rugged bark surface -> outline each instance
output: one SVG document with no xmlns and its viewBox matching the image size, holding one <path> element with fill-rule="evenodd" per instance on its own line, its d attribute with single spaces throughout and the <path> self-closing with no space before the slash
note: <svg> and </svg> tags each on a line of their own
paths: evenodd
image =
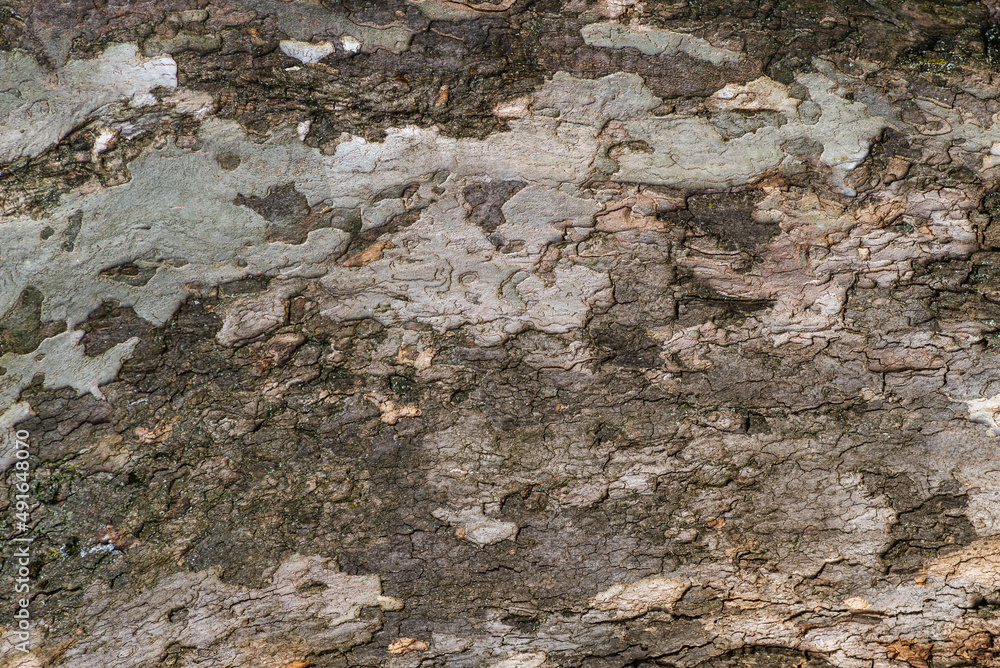
<svg viewBox="0 0 1000 668">
<path fill-rule="evenodd" d="M 6 538 L 31 536 L 31 651 L 17 648 L 14 541 L 5 542 L 0 603 L 0 666 L 206 666 L 783 667 L 1000 666 L 1000 478 L 997 473 L 1000 395 L 1000 9 L 990 2 L 869 0 L 663 1 L 195 0 L 104 2 L 17 0 L 0 8 L 0 423 L 6 440 L 25 429 L 31 450 L 30 523 L 18 533 L 15 457 L 1 452 L 0 528 Z"/>
</svg>

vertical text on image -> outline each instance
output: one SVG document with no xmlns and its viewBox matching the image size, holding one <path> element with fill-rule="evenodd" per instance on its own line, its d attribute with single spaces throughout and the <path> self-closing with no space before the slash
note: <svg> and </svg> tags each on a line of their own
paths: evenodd
<svg viewBox="0 0 1000 668">
<path fill-rule="evenodd" d="M 30 568 L 31 560 L 30 545 L 32 538 L 27 535 L 30 518 L 30 499 L 29 495 L 31 474 L 29 442 L 30 434 L 25 430 L 19 430 L 15 433 L 14 446 L 14 467 L 12 488 L 14 493 L 14 520 L 15 534 L 11 539 L 14 544 L 13 558 L 15 567 L 14 592 L 14 632 L 18 641 L 14 647 L 24 653 L 29 652 L 30 634 Z"/>
</svg>

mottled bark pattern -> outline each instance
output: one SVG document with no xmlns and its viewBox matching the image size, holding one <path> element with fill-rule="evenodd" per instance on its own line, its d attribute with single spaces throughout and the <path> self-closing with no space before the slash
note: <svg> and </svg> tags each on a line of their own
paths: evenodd
<svg viewBox="0 0 1000 668">
<path fill-rule="evenodd" d="M 15 649 L 14 599 L 0 595 L 0 665 L 12 668 L 163 666 L 605 668 L 854 668 L 1000 666 L 1000 26 L 1000 7 L 988 0 L 564 0 L 107 0 L 14 0 L 0 7 L 0 423 L 32 435 L 32 652 Z M 1 457 L 0 532 L 13 536 L 13 461 Z M 17 565 L 7 558 L 0 582 L 11 582 Z"/>
</svg>

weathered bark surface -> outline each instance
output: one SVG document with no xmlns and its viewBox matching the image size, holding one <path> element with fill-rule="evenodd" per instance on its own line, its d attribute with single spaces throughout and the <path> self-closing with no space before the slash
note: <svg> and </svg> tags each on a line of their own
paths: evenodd
<svg viewBox="0 0 1000 668">
<path fill-rule="evenodd" d="M 31 447 L 31 653 L 16 649 L 13 542 L 5 543 L 0 602 L 0 666 L 174 666 L 817 667 L 1000 666 L 1000 256 L 1000 10 L 990 2 L 912 0 L 462 1 L 204 0 L 16 0 L 0 8 L 0 417 L 5 440 L 26 429 Z M 14 458 L 4 451 L 0 531 L 17 535 Z"/>
</svg>

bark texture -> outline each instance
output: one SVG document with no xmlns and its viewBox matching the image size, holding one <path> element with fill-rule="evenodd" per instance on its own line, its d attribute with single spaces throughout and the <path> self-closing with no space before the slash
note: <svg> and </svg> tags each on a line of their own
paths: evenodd
<svg viewBox="0 0 1000 668">
<path fill-rule="evenodd" d="M 31 434 L 31 652 L 17 649 L 14 542 L 0 570 L 0 665 L 9 668 L 205 667 L 862 668 L 1000 666 L 1000 73 L 1000 9 L 990 1 L 928 0 L 485 0 L 13 0 L 0 7 L 0 429 Z M 16 536 L 16 459 L 0 451 L 0 532 Z"/>
</svg>

